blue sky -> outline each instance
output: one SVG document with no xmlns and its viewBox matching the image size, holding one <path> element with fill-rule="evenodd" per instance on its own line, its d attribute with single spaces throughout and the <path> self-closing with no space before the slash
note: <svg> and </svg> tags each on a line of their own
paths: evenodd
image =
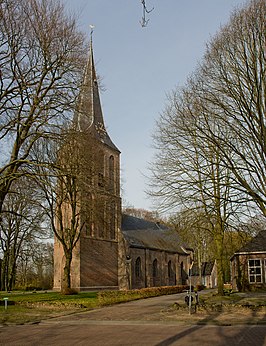
<svg viewBox="0 0 266 346">
<path fill-rule="evenodd" d="M 106 90 L 100 94 L 105 122 L 109 135 L 121 152 L 121 176 L 123 205 L 139 208 L 152 209 L 154 204 L 145 194 L 148 172 L 148 165 L 153 158 L 152 140 L 151 136 L 155 128 L 155 124 L 167 101 L 167 94 L 176 87 L 184 84 L 188 76 L 193 72 L 204 53 L 206 44 L 222 25 L 227 23 L 231 13 L 237 6 L 241 6 L 246 1 L 240 0 L 146 0 L 147 9 L 154 7 L 153 11 L 147 15 L 149 22 L 147 27 L 141 28 L 142 9 L 141 0 L 62 0 L 68 10 L 78 14 L 80 29 L 89 35 L 91 23 L 95 26 L 93 37 L 94 55 L 97 72 L 103 79 L 103 84 Z"/>
</svg>

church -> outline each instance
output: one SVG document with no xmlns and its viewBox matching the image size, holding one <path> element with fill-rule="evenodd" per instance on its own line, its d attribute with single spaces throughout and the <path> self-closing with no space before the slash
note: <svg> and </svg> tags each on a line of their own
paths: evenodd
<svg viewBox="0 0 266 346">
<path fill-rule="evenodd" d="M 91 39 L 88 60 L 85 71 L 76 113 L 73 121 L 76 128 L 80 133 L 80 137 L 85 138 L 82 145 L 89 162 L 87 169 L 89 177 L 80 197 L 80 201 L 84 224 L 81 231 L 79 240 L 74 249 L 71 267 L 71 288 L 79 291 L 109 289 L 129 289 L 160 286 L 187 284 L 189 269 L 192 261 L 193 251 L 181 242 L 177 233 L 169 229 L 164 225 L 127 215 L 122 214 L 120 191 L 120 152 L 107 133 L 104 121 L 93 55 L 93 48 Z M 60 291 L 65 260 L 62 245 L 55 238 L 54 251 L 54 289 Z M 94 174 L 89 174 L 93 169 Z"/>
</svg>

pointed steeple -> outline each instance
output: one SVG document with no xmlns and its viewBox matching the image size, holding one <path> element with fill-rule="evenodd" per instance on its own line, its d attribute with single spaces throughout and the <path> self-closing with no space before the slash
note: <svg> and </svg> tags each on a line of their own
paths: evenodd
<svg viewBox="0 0 266 346">
<path fill-rule="evenodd" d="M 117 147 L 113 143 L 110 138 L 106 130 L 104 122 L 100 98 L 97 77 L 94 62 L 92 40 L 92 36 L 91 36 L 88 61 L 85 69 L 83 82 L 81 87 L 80 94 L 75 123 L 79 131 L 86 132 L 93 132 L 100 141 L 112 148 L 119 151 Z"/>
</svg>

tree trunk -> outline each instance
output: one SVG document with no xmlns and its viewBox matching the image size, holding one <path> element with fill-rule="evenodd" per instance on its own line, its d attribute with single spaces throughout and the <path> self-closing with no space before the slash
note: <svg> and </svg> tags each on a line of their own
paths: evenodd
<svg viewBox="0 0 266 346">
<path fill-rule="evenodd" d="M 70 276 L 71 270 L 72 254 L 72 250 L 68 250 L 70 251 L 65 252 L 65 259 L 66 257 L 65 264 L 63 274 L 63 279 L 62 283 L 61 292 L 64 294 L 70 294 L 72 293 L 71 286 L 71 274 Z"/>
<path fill-rule="evenodd" d="M 200 251 L 198 251 L 198 260 L 199 276 L 199 284 L 201 285 L 203 284 L 202 275 L 202 257 Z"/>
<path fill-rule="evenodd" d="M 216 256 L 217 274 L 217 281 L 218 291 L 218 295 L 223 296 L 224 294 L 224 282 L 223 263 L 223 239 L 221 235 L 218 235 L 215 240 L 216 246 Z"/>
<path fill-rule="evenodd" d="M 8 280 L 7 288 L 9 292 L 10 291 L 14 288 L 14 287 L 16 279 L 16 261 L 17 260 L 13 259 L 13 263 L 10 265 L 11 269 L 9 273 Z"/>
<path fill-rule="evenodd" d="M 5 250 L 2 263 L 1 284 L 1 290 L 6 291 L 8 290 L 7 285 L 8 281 L 9 263 L 9 255 Z"/>
</svg>

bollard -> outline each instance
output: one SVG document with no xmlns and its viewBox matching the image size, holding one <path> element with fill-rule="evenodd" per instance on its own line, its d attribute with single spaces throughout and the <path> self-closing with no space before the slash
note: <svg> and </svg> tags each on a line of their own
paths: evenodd
<svg viewBox="0 0 266 346">
<path fill-rule="evenodd" d="M 197 313 L 197 308 L 199 304 L 199 298 L 197 290 L 195 293 L 195 313 Z"/>
<path fill-rule="evenodd" d="M 196 303 L 198 306 L 199 302 L 199 297 L 198 292 L 195 292 L 195 297 Z"/>
<path fill-rule="evenodd" d="M 7 310 L 8 302 L 8 297 L 5 297 L 3 298 L 4 302 L 5 310 Z"/>
</svg>

